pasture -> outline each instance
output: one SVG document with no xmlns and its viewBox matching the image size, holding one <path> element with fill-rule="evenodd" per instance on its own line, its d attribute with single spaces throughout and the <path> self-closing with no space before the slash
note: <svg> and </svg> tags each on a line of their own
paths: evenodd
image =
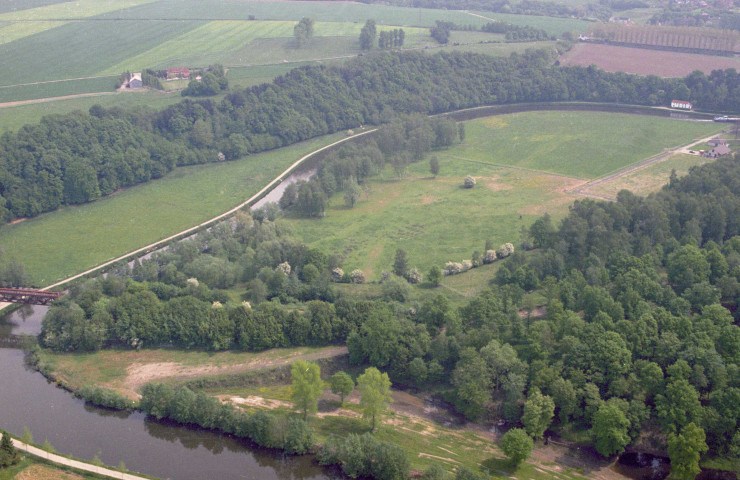
<svg viewBox="0 0 740 480">
<path fill-rule="evenodd" d="M 246 157 L 237 161 L 178 168 L 164 178 L 123 190 L 115 194 L 88 204 L 64 208 L 11 225 L 4 225 L 0 231 L 0 244 L 5 252 L 25 265 L 34 285 L 47 285 L 200 223 L 238 205 L 258 191 L 288 166 L 303 155 L 341 138 L 341 133 L 318 138 L 281 149 Z"/>
<path fill-rule="evenodd" d="M 327 215 L 320 219 L 287 218 L 298 236 L 309 245 L 344 256 L 344 271 L 361 268 L 369 280 L 377 280 L 383 270 L 390 270 L 396 248 L 406 249 L 410 264 L 426 274 L 432 265 L 443 266 L 445 262 L 470 259 L 473 251 L 483 252 L 485 241 L 491 239 L 496 247 L 506 242 L 519 243 L 521 229 L 546 212 L 557 219 L 566 214 L 569 206 L 578 197 L 567 192 L 588 180 L 625 167 L 661 152 L 664 148 L 688 143 L 718 130 L 716 125 L 620 114 L 589 112 L 529 112 L 480 119 L 466 122 L 466 140 L 458 146 L 434 153 L 440 159 L 440 174 L 435 178 L 430 177 L 428 159 L 411 165 L 406 177 L 396 178 L 389 169 L 370 182 L 369 192 L 351 209 L 345 206 L 341 194 L 333 197 Z M 475 176 L 478 185 L 472 189 L 462 189 L 465 175 Z"/>
<path fill-rule="evenodd" d="M 573 65 L 588 66 L 593 64 L 606 71 L 613 72 L 620 71 L 642 75 L 655 75 L 663 77 L 683 77 L 696 70 L 702 71 L 708 75 L 712 70 L 732 68 L 740 69 L 740 59 L 731 57 L 685 53 L 610 45 L 586 43 L 580 43 L 559 58 L 561 65 Z"/>
</svg>

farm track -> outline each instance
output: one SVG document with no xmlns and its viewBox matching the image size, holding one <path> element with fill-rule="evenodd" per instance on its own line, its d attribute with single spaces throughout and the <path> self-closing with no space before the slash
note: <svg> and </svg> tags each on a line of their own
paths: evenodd
<svg viewBox="0 0 740 480">
<path fill-rule="evenodd" d="M 719 134 L 714 134 L 680 147 L 675 148 L 649 158 L 637 164 L 625 168 L 619 171 L 586 183 L 567 192 L 573 194 L 580 195 L 606 201 L 615 202 L 616 198 L 606 197 L 588 192 L 591 188 L 611 181 L 638 170 L 662 161 L 678 153 L 687 153 L 690 148 L 698 144 L 705 143 Z"/>
</svg>

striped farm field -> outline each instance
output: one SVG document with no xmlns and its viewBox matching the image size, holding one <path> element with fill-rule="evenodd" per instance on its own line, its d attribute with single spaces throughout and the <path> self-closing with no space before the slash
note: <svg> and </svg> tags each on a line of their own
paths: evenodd
<svg viewBox="0 0 740 480">
<path fill-rule="evenodd" d="M 34 99 L 39 99 L 93 93 L 108 92 L 112 94 L 115 86 L 116 78 L 112 76 L 106 77 L 99 77 L 76 80 L 72 80 L 44 83 L 38 83 L 8 87 L 0 87 L 0 103 L 24 101 Z"/>
<path fill-rule="evenodd" d="M 14 12 L 24 10 L 65 2 L 66 0 L 16 0 L 12 1 L 0 2 L 0 13 Z"/>
<path fill-rule="evenodd" d="M 4 21 L 8 20 L 12 21 L 76 19 L 92 17 L 106 13 L 120 10 L 124 4 L 126 8 L 129 8 L 153 2 L 157 0 L 127 0 L 123 3 L 119 0 L 77 0 L 73 1 L 59 2 L 48 5 L 41 6 L 34 8 L 10 11 L 0 14 L 0 20 Z M 21 2 L 11 2 L 14 3 L 23 3 Z"/>
<path fill-rule="evenodd" d="M 732 68 L 740 69 L 740 59 L 731 57 L 685 53 L 608 45 L 602 44 L 580 43 L 568 52 L 561 56 L 559 60 L 562 65 L 577 65 L 584 66 L 595 65 L 609 72 L 621 71 L 629 73 L 644 75 L 655 75 L 665 77 L 683 77 L 698 69 L 708 75 L 712 70 Z"/>
<path fill-rule="evenodd" d="M 66 21 L 24 21 L 22 22 L 7 22 L 3 24 L 0 24 L 0 44 L 4 44 L 61 26 L 67 23 Z"/>
</svg>

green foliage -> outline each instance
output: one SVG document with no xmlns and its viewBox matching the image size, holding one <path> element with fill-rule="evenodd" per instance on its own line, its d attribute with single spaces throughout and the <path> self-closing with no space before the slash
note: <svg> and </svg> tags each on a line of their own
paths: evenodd
<svg viewBox="0 0 740 480">
<path fill-rule="evenodd" d="M 550 426 L 554 413 L 554 403 L 551 397 L 544 395 L 535 387 L 529 394 L 524 405 L 524 412 L 521 420 L 528 434 L 535 438 L 542 438 L 546 429 Z"/>
<path fill-rule="evenodd" d="M 365 477 L 382 480 L 405 480 L 408 476 L 409 463 L 404 450 L 389 442 L 380 442 L 371 435 L 366 433 L 362 435 L 351 434 L 344 438 L 333 436 L 329 438 L 317 455 L 317 459 L 320 465 L 341 465 L 343 473 L 352 478 Z"/>
<path fill-rule="evenodd" d="M 94 405 L 121 410 L 129 410 L 133 406 L 131 401 L 114 391 L 97 386 L 87 385 L 75 392 L 75 395 Z"/>
<path fill-rule="evenodd" d="M 427 275 L 427 280 L 432 286 L 437 287 L 440 283 L 442 279 L 442 271 L 438 266 L 434 265 L 430 269 L 429 273 Z"/>
<path fill-rule="evenodd" d="M 291 377 L 292 381 L 291 388 L 291 398 L 296 404 L 299 409 L 303 411 L 304 421 L 310 413 L 315 413 L 318 408 L 318 400 L 323 392 L 323 383 L 320 376 L 320 368 L 317 364 L 299 360 L 292 365 L 291 370 Z"/>
<path fill-rule="evenodd" d="M 371 49 L 374 44 L 377 33 L 376 25 L 374 20 L 367 20 L 361 31 L 359 39 L 361 50 L 367 50 Z"/>
<path fill-rule="evenodd" d="M 332 376 L 330 381 L 331 385 L 331 389 L 332 393 L 339 395 L 341 399 L 341 403 L 344 404 L 345 397 L 350 395 L 354 389 L 355 385 L 353 380 L 347 373 L 343 371 L 339 371 Z"/>
<path fill-rule="evenodd" d="M 668 452 L 671 463 L 671 477 L 680 480 L 690 480 L 695 478 L 700 472 L 699 461 L 701 454 L 707 451 L 708 447 L 705 441 L 705 432 L 698 426 L 692 422 L 684 427 L 679 434 L 669 433 L 668 438 Z"/>
<path fill-rule="evenodd" d="M 312 18 L 304 17 L 295 25 L 293 33 L 294 37 L 299 48 L 306 46 L 309 42 L 313 36 L 314 32 L 314 21 Z"/>
<path fill-rule="evenodd" d="M 8 467 L 17 463 L 20 461 L 20 457 L 15 448 L 7 432 L 2 431 L 2 438 L 0 441 L 0 469 L 3 468 Z"/>
<path fill-rule="evenodd" d="M 626 416 L 618 406 L 611 402 L 605 402 L 598 409 L 592 421 L 593 426 L 592 433 L 595 439 L 595 445 L 596 449 L 602 456 L 607 457 L 624 450 L 630 439 L 628 434 L 630 423 Z"/>
<path fill-rule="evenodd" d="M 452 374 L 452 383 L 456 388 L 456 408 L 467 417 L 474 420 L 479 418 L 484 412 L 487 403 L 490 399 L 489 385 L 490 381 L 486 364 L 474 349 L 466 348 L 460 354 L 460 358 Z"/>
<path fill-rule="evenodd" d="M 534 443 L 531 437 L 522 429 L 515 428 L 508 431 L 501 439 L 501 446 L 504 453 L 510 459 L 513 464 L 517 465 L 528 458 L 529 458 L 534 447 Z"/>
<path fill-rule="evenodd" d="M 440 168 L 438 156 L 434 155 L 430 157 L 430 170 L 431 174 L 435 177 L 439 174 Z"/>
<path fill-rule="evenodd" d="M 363 411 L 363 418 L 371 418 L 371 428 L 374 432 L 376 428 L 376 419 L 387 407 L 392 400 L 390 393 L 390 389 L 391 383 L 388 377 L 387 373 L 381 373 L 376 367 L 368 367 L 364 373 L 357 378 L 357 388 L 360 394 L 360 406 Z"/>
</svg>

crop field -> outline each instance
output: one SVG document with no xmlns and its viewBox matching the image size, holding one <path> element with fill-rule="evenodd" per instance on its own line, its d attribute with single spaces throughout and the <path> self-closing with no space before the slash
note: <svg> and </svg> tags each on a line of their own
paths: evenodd
<svg viewBox="0 0 740 480">
<path fill-rule="evenodd" d="M 16 224 L 3 226 L 0 230 L 0 243 L 7 254 L 24 264 L 35 285 L 47 285 L 76 273 L 202 222 L 231 208 L 250 197 L 298 158 L 341 137 L 337 134 L 318 138 L 289 147 L 248 157 L 232 162 L 178 168 L 164 178 L 130 188 L 95 202 L 79 206 L 63 208 Z"/>
<path fill-rule="evenodd" d="M 63 21 L 25 21 L 23 22 L 8 22 L 0 23 L 0 45 L 24 38 L 32 35 L 58 27 L 69 22 Z"/>
<path fill-rule="evenodd" d="M 351 209 L 345 207 L 341 194 L 333 197 L 327 215 L 320 219 L 286 218 L 297 234 L 309 245 L 344 256 L 344 270 L 361 268 L 369 279 L 378 279 L 382 270 L 390 270 L 396 248 L 407 250 L 410 265 L 426 273 L 432 265 L 443 266 L 445 262 L 469 259 L 474 250 L 482 251 L 486 240 L 491 239 L 496 247 L 506 242 L 519 243 L 521 227 L 527 227 L 538 217 L 547 212 L 557 219 L 566 214 L 569 206 L 577 197 L 566 192 L 585 181 L 624 167 L 661 152 L 664 147 L 681 145 L 718 131 L 717 125 L 685 122 L 650 117 L 590 112 L 530 112 L 487 118 L 466 122 L 466 140 L 462 144 L 436 154 L 440 160 L 440 173 L 435 179 L 429 175 L 428 160 L 412 164 L 406 177 L 398 179 L 388 170 L 370 183 L 370 192 Z M 475 176 L 478 185 L 473 189 L 462 189 L 465 175 Z"/>
<path fill-rule="evenodd" d="M 88 93 L 106 92 L 113 93 L 114 88 L 117 76 L 108 76 L 106 77 L 98 77 L 75 80 L 69 80 L 41 83 L 36 83 L 5 87 L 0 87 L 0 103 L 21 101 L 33 99 L 47 98 Z"/>
<path fill-rule="evenodd" d="M 4 2 L 0 3 L 0 13 L 12 12 L 29 9 L 36 8 L 66 1 L 67 0 L 16 0 L 11 2 Z"/>
<path fill-rule="evenodd" d="M 619 191 L 626 189 L 638 195 L 645 195 L 661 189 L 663 185 L 668 183 L 672 170 L 675 170 L 678 176 L 686 175 L 691 167 L 701 165 L 713 160 L 698 155 L 680 154 L 675 154 L 668 159 L 634 171 L 628 174 L 598 185 L 588 189 L 588 193 L 615 199 Z"/>
<path fill-rule="evenodd" d="M 91 106 L 98 104 L 106 108 L 119 107 L 133 108 L 144 106 L 155 108 L 161 108 L 183 100 L 179 93 L 166 94 L 154 91 L 144 91 L 142 92 L 128 92 L 85 97 L 62 99 L 4 107 L 0 108 L 0 133 L 7 131 L 16 131 L 25 124 L 38 123 L 43 116 L 53 114 L 64 114 L 77 110 L 88 111 Z"/>
<path fill-rule="evenodd" d="M 38 5 L 34 8 L 28 8 L 18 9 L 0 14 L 0 20 L 16 21 L 21 20 L 55 20 L 87 18 L 120 10 L 124 4 L 128 8 L 154 2 L 156 0 L 126 0 L 125 4 L 119 0 L 76 0 L 72 1 L 38 1 L 8 2 L 16 5 L 24 3 L 31 7 Z"/>
<path fill-rule="evenodd" d="M 672 48 L 691 49 L 721 53 L 740 53 L 735 49 L 740 42 L 740 33 L 730 30 L 720 30 L 712 28 L 654 26 L 650 25 L 632 25 L 628 26 L 612 23 L 608 24 L 597 24 L 589 34 L 593 37 L 618 43 Z"/>
<path fill-rule="evenodd" d="M 732 68 L 740 69 L 740 59 L 728 57 L 645 49 L 601 44 L 579 43 L 573 49 L 561 56 L 559 60 L 562 65 L 575 65 L 588 66 L 593 64 L 609 72 L 622 71 L 629 73 L 644 75 L 656 75 L 664 77 L 683 77 L 695 70 L 699 70 L 708 75 L 712 70 Z"/>
<path fill-rule="evenodd" d="M 495 20 L 501 20 L 516 25 L 526 25 L 545 30 L 548 34 L 559 36 L 564 32 L 569 31 L 576 31 L 579 33 L 585 33 L 593 27 L 594 23 L 583 20 L 567 18 L 525 15 L 506 14 L 490 12 L 476 12 L 469 14 L 471 18 L 477 18 L 485 23 Z M 473 15 L 479 15 L 475 17 Z"/>
</svg>

